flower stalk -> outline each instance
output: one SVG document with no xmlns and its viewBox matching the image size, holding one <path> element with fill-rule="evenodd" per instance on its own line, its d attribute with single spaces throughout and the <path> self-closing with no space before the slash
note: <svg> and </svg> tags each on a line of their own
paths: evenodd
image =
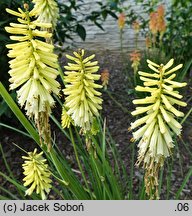
<svg viewBox="0 0 192 216">
<path fill-rule="evenodd" d="M 49 23 L 39 23 L 37 20 L 31 21 L 35 14 L 28 10 L 25 4 L 25 11 L 19 8 L 18 12 L 8 9 L 5 10 L 11 14 L 18 17 L 18 23 L 10 23 L 10 27 L 5 27 L 5 29 L 8 33 L 13 34 L 10 38 L 11 40 L 16 41 L 12 44 L 8 44 L 7 47 L 9 49 L 8 57 L 12 58 L 14 59 L 9 61 L 10 67 L 9 73 L 11 77 L 9 80 L 10 82 L 10 90 L 17 89 L 18 102 L 21 107 L 25 106 L 26 114 L 29 118 L 34 118 L 36 124 L 38 128 L 40 136 L 48 147 L 49 150 L 51 145 L 50 127 L 48 122 L 51 109 L 55 104 L 54 100 L 51 93 L 58 95 L 60 90 L 60 84 L 56 80 L 58 73 L 57 55 L 53 53 L 54 46 L 43 41 L 47 38 L 51 38 L 52 34 L 47 31 L 43 31 L 42 28 L 50 28 L 53 26 Z"/>
<path fill-rule="evenodd" d="M 97 61 L 91 62 L 91 61 L 96 55 L 92 55 L 88 57 L 84 58 L 85 50 L 81 50 L 78 52 L 73 52 L 74 56 L 66 55 L 67 58 L 71 60 L 76 63 L 68 63 L 68 66 L 65 66 L 66 71 L 65 72 L 65 80 L 66 84 L 63 91 L 66 96 L 64 106 L 67 114 L 74 122 L 74 126 L 78 126 L 84 130 L 84 132 L 91 130 L 91 126 L 94 118 L 99 115 L 99 110 L 101 110 L 102 99 L 100 97 L 102 93 L 95 89 L 102 88 L 102 85 L 94 83 L 99 80 L 101 75 L 95 74 L 98 70 L 100 66 L 97 66 L 98 62 Z M 64 113 L 61 115 L 65 115 Z"/>
<path fill-rule="evenodd" d="M 153 70 L 153 73 L 139 71 L 140 78 L 143 82 L 143 86 L 137 86 L 135 90 L 148 93 L 148 95 L 143 99 L 136 99 L 132 102 L 138 106 L 135 111 L 131 112 L 134 116 L 142 114 L 143 116 L 131 124 L 131 129 L 133 130 L 138 127 L 141 127 L 134 132 L 132 140 L 136 141 L 140 140 L 138 144 L 139 150 L 137 165 L 142 163 L 146 171 L 145 174 L 145 179 L 146 193 L 152 198 L 158 198 L 158 174 L 159 170 L 163 165 L 166 158 L 171 156 L 173 148 L 174 148 L 173 139 L 174 134 L 180 135 L 182 126 L 175 118 L 184 116 L 184 113 L 178 110 L 175 106 L 184 106 L 188 105 L 180 100 L 182 97 L 176 89 L 183 87 L 187 85 L 185 82 L 181 83 L 173 80 L 176 76 L 175 72 L 181 68 L 183 64 L 180 64 L 173 68 L 169 69 L 173 64 L 175 60 L 171 59 L 166 65 L 159 65 L 149 60 L 147 62 L 150 69 Z"/>
<path fill-rule="evenodd" d="M 51 185 L 52 180 L 50 179 L 51 173 L 48 168 L 48 166 L 46 163 L 47 160 L 42 157 L 43 152 L 37 153 L 37 149 L 33 149 L 35 150 L 32 152 L 28 152 L 28 156 L 22 156 L 23 160 L 24 158 L 25 160 L 22 166 L 24 170 L 23 174 L 25 175 L 25 178 L 23 179 L 24 183 L 25 181 L 24 186 L 29 186 L 30 184 L 30 188 L 26 190 L 26 192 L 25 194 L 30 196 L 33 192 L 34 191 L 38 194 L 40 194 L 42 199 L 46 199 L 46 192 L 47 194 L 49 193 L 52 186 Z"/>
</svg>

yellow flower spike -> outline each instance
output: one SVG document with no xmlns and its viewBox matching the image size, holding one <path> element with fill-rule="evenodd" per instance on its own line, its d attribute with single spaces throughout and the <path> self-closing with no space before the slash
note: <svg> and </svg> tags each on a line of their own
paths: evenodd
<svg viewBox="0 0 192 216">
<path fill-rule="evenodd" d="M 101 75 L 95 74 L 98 70 L 100 66 L 97 66 L 98 61 L 90 62 L 96 55 L 92 55 L 88 57 L 84 58 L 84 54 L 86 53 L 82 50 L 78 52 L 74 52 L 74 56 L 66 55 L 67 58 L 75 62 L 76 63 L 68 63 L 68 66 L 63 67 L 66 69 L 65 74 L 65 80 L 66 84 L 65 86 L 64 93 L 66 96 L 64 106 L 68 108 L 67 113 L 72 119 L 74 122 L 74 124 L 82 128 L 85 132 L 91 130 L 91 126 L 93 122 L 94 117 L 99 116 L 99 110 L 102 109 L 101 105 L 103 100 L 100 98 L 101 92 L 95 89 L 102 88 L 102 85 L 96 84 L 95 81 L 99 80 Z"/>
<path fill-rule="evenodd" d="M 144 104 L 152 103 L 156 100 L 155 99 L 154 97 L 147 97 L 144 99 L 137 99 L 133 100 L 133 104 L 141 104 L 146 103 Z"/>
<path fill-rule="evenodd" d="M 152 65 L 153 64 L 148 64 L 148 67 L 154 71 L 158 73 L 159 73 L 159 70 Z"/>
<path fill-rule="evenodd" d="M 138 146 L 139 147 L 137 164 L 143 163 L 145 170 L 145 179 L 146 193 L 153 198 L 158 198 L 158 172 L 160 168 L 164 164 L 164 160 L 171 155 L 172 150 L 174 147 L 173 140 L 172 138 L 173 134 L 180 135 L 182 127 L 180 123 L 174 117 L 180 117 L 185 114 L 174 107 L 177 105 L 182 106 L 186 106 L 187 104 L 181 101 L 182 95 L 180 95 L 177 89 L 183 87 L 187 85 L 187 83 L 181 83 L 173 80 L 177 75 L 172 73 L 177 71 L 177 69 L 181 68 L 182 64 L 170 69 L 175 61 L 172 58 L 167 64 L 163 65 L 164 64 L 159 65 L 147 59 L 148 67 L 157 73 L 152 73 L 139 71 L 138 74 L 139 74 L 144 86 L 138 86 L 134 89 L 141 92 L 147 92 L 149 95 L 142 99 L 137 99 L 133 100 L 133 103 L 138 105 L 135 111 L 132 112 L 132 115 L 137 115 L 142 114 L 144 115 L 133 123 L 131 123 L 131 129 L 134 129 L 142 125 L 142 127 L 137 130 L 133 133 L 133 138 L 135 141 L 140 140 Z"/>
<path fill-rule="evenodd" d="M 50 140 L 50 136 L 48 139 L 48 132 L 50 129 L 48 122 L 48 120 L 51 110 L 55 103 L 51 93 L 58 95 L 60 90 L 60 84 L 56 80 L 58 73 L 58 63 L 57 56 L 53 52 L 54 46 L 45 42 L 47 38 L 51 37 L 52 33 L 51 35 L 48 31 L 43 31 L 38 27 L 49 27 L 52 25 L 49 23 L 43 24 L 36 21 L 30 21 L 34 19 L 27 10 L 24 12 L 19 9 L 19 12 L 13 12 L 12 10 L 6 9 L 9 13 L 20 17 L 18 20 L 19 24 L 17 23 L 11 23 L 10 26 L 12 27 L 5 27 L 5 29 L 8 33 L 15 34 L 9 38 L 16 41 L 12 44 L 8 44 L 6 48 L 10 49 L 7 56 L 14 59 L 9 61 L 11 71 L 10 69 L 9 73 L 11 77 L 9 80 L 11 82 L 10 89 L 17 89 L 17 93 L 18 101 L 21 107 L 25 106 L 26 113 L 29 118 L 34 118 L 35 122 L 38 127 L 39 133 L 41 138 L 43 138 L 45 144 L 46 144 L 50 147 L 50 143 L 46 143 L 46 141 Z M 46 125 L 47 129 L 44 129 Z M 42 118 L 47 118 L 43 120 Z M 41 37 L 41 40 L 38 38 Z M 42 123 L 46 122 L 47 124 Z"/>
<path fill-rule="evenodd" d="M 167 97 L 170 102 L 171 103 L 176 104 L 180 106 L 184 106 L 183 107 L 187 106 L 187 103 L 181 101 L 171 97 L 167 96 Z"/>
<path fill-rule="evenodd" d="M 64 129 L 67 127 L 68 129 L 72 123 L 73 125 L 73 121 L 70 115 L 67 114 L 67 108 L 66 110 L 65 106 L 63 106 L 62 111 L 61 120 L 61 124 Z"/>
<path fill-rule="evenodd" d="M 8 72 L 11 76 L 10 81 L 11 82 L 10 89 L 14 89 L 24 85 L 25 87 L 20 89 L 25 90 L 23 91 L 18 90 L 18 100 L 21 106 L 26 104 L 25 108 L 29 116 L 38 119 L 38 113 L 40 112 L 40 108 L 36 107 L 38 109 L 33 111 L 31 104 L 35 103 L 36 105 L 36 100 L 42 101 L 44 109 L 41 109 L 41 111 L 50 110 L 53 105 L 53 101 L 52 96 L 50 96 L 51 91 L 52 92 L 58 95 L 59 91 L 59 83 L 55 80 L 58 74 L 57 56 L 53 52 L 53 46 L 46 43 L 36 38 L 36 36 L 46 38 L 51 36 L 51 34 L 45 31 L 38 30 L 36 24 L 35 26 L 36 21 L 30 21 L 31 17 L 30 17 L 28 12 L 24 12 L 20 9 L 19 12 L 15 12 L 7 8 L 7 12 L 20 17 L 22 21 L 25 17 L 28 21 L 25 25 L 21 21 L 20 24 L 14 23 L 9 24 L 13 27 L 5 27 L 6 31 L 13 34 L 18 34 L 21 36 L 12 36 L 9 38 L 19 41 L 23 41 L 12 44 L 6 45 L 10 50 L 8 56 L 15 59 L 9 61 L 11 70 Z M 35 86 L 39 86 L 43 87 L 46 92 L 44 95 L 41 95 L 39 89 Z M 26 109 L 30 106 L 30 111 Z M 35 85 L 34 80 L 38 83 Z M 50 23 L 45 25 L 50 26 Z M 39 23 L 38 26 L 42 26 Z M 46 108 L 48 105 L 48 109 Z"/>
<path fill-rule="evenodd" d="M 129 129 L 133 129 L 145 123 L 146 121 L 147 119 L 148 121 L 149 115 L 148 115 L 146 116 L 145 116 L 137 120 L 133 123 L 131 123 L 131 128 Z"/>
<path fill-rule="evenodd" d="M 52 186 L 51 185 L 52 180 L 50 179 L 51 173 L 48 168 L 48 166 L 46 163 L 46 158 L 45 160 L 42 156 L 43 152 L 39 153 L 38 155 L 36 147 L 33 152 L 28 152 L 28 156 L 23 156 L 21 157 L 25 160 L 22 166 L 24 170 L 23 174 L 25 175 L 25 178 L 23 179 L 25 187 L 30 186 L 26 191 L 25 194 L 30 196 L 34 191 L 38 194 L 40 194 L 42 199 L 46 199 L 46 192 L 47 194 L 49 193 Z"/>
<path fill-rule="evenodd" d="M 54 29 L 56 27 L 58 18 L 59 18 L 59 10 L 57 2 L 54 0 L 32 0 L 33 4 L 34 2 L 34 7 L 32 11 L 30 13 L 31 16 L 35 16 L 34 15 L 38 18 L 37 19 L 36 21 L 40 23 L 51 23 Z M 45 24 L 44 26 L 40 26 L 40 27 L 47 28 Z"/>
<path fill-rule="evenodd" d="M 179 99 L 181 99 L 183 96 L 177 93 L 179 92 L 175 91 L 168 91 L 165 89 L 163 89 L 163 93 L 166 94 L 170 95 L 171 96 L 175 97 Z"/>
</svg>

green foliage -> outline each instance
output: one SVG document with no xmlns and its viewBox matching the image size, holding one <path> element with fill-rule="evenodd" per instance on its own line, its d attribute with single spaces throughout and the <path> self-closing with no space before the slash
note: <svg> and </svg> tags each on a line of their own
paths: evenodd
<svg viewBox="0 0 192 216">
<path fill-rule="evenodd" d="M 165 44 L 164 48 L 166 52 L 173 56 L 177 56 L 177 59 L 181 61 L 182 62 L 186 62 L 191 59 L 192 53 L 192 48 L 191 50 L 192 44 L 192 24 L 191 26 L 192 20 L 192 16 L 191 18 L 192 10 L 192 1 L 186 0 L 188 1 L 177 0 L 179 1 L 173 1 L 172 5 L 168 8 L 167 17 L 167 28 L 166 33 L 164 39 L 164 44 Z"/>
<path fill-rule="evenodd" d="M 85 40 L 86 36 L 86 31 L 84 27 L 82 25 L 78 24 L 76 28 L 76 29 L 77 34 L 82 38 L 80 39 Z"/>
<path fill-rule="evenodd" d="M 44 145 L 40 145 L 39 137 L 37 131 L 20 110 L 16 103 L 12 99 L 9 94 L 4 87 L 0 81 L 0 92 L 2 96 L 10 107 L 20 122 L 24 127 L 34 141 L 41 147 L 45 154 L 50 164 L 53 175 L 56 179 L 60 185 L 63 191 L 63 197 L 68 196 L 68 199 L 95 199 L 99 200 L 106 199 L 123 199 L 121 188 L 121 184 L 117 181 L 120 176 L 115 176 L 112 167 L 110 165 L 106 149 L 105 126 L 103 129 L 98 119 L 99 129 L 99 133 L 97 137 L 90 137 L 90 143 L 89 150 L 85 148 L 86 139 L 80 137 L 79 132 L 75 129 L 73 133 L 70 127 L 69 132 L 70 135 L 68 137 L 73 146 L 78 166 L 81 173 L 83 180 L 83 184 L 80 178 L 80 181 L 72 170 L 72 168 L 66 158 L 61 152 L 58 148 L 57 144 L 53 141 L 54 146 L 49 153 Z M 1 176 L 11 183 L 16 186 L 17 189 L 24 192 L 26 188 L 21 185 L 21 183 L 17 182 L 15 178 L 11 174 L 11 178 L 0 172 L 0 176 Z M 4 161 L 9 172 L 11 172 L 5 158 Z M 31 199 L 37 199 L 36 197 L 32 196 Z M 76 139 L 78 143 L 77 146 Z M 6 193 L 8 191 L 3 191 Z M 58 126 L 61 128 L 61 125 Z M 81 155 L 81 158 L 78 156 Z"/>
<path fill-rule="evenodd" d="M 64 42 L 68 39 L 73 40 L 74 35 L 78 35 L 82 40 L 86 40 L 86 30 L 84 26 L 85 22 L 90 22 L 94 24 L 104 31 L 102 24 L 106 19 L 108 15 L 112 16 L 115 18 L 117 18 L 111 7 L 108 3 L 96 2 L 98 6 L 98 10 L 92 10 L 87 13 L 86 9 L 83 9 L 86 7 L 86 3 L 82 0 L 72 0 L 67 3 L 60 2 L 58 3 L 60 12 L 60 16 L 56 30 L 55 40 L 60 42 Z"/>
<path fill-rule="evenodd" d="M 0 117 L 4 115 L 9 118 L 11 118 L 12 114 L 12 113 L 7 104 L 4 100 L 0 100 Z M 15 100 L 16 100 L 16 94 L 17 93 L 13 92 L 9 95 Z"/>
</svg>

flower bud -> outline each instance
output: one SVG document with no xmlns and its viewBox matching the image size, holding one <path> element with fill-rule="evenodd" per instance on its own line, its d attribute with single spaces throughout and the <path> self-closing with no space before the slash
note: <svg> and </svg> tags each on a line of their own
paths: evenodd
<svg viewBox="0 0 192 216">
<path fill-rule="evenodd" d="M 24 170 L 23 174 L 25 175 L 25 178 L 23 179 L 24 183 L 25 181 L 24 186 L 28 186 L 30 185 L 29 189 L 26 190 L 25 194 L 30 196 L 34 191 L 38 194 L 40 194 L 42 199 L 46 199 L 46 192 L 47 194 L 49 193 L 52 186 L 51 185 L 52 180 L 50 178 L 51 174 L 48 168 L 48 166 L 45 159 L 42 156 L 43 152 L 39 153 L 38 155 L 37 150 L 36 148 L 33 152 L 28 152 L 28 156 L 22 156 L 23 160 L 24 158 L 25 160 L 22 166 Z"/>
</svg>

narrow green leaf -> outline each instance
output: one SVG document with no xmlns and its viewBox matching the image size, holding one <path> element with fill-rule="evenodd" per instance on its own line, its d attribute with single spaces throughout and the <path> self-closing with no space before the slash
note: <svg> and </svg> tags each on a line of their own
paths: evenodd
<svg viewBox="0 0 192 216">
<path fill-rule="evenodd" d="M 192 177 L 192 167 L 191 167 L 188 172 L 183 182 L 182 183 L 181 187 L 179 189 L 176 194 L 175 199 L 178 200 L 180 196 L 182 191 L 191 177 Z"/>
</svg>

